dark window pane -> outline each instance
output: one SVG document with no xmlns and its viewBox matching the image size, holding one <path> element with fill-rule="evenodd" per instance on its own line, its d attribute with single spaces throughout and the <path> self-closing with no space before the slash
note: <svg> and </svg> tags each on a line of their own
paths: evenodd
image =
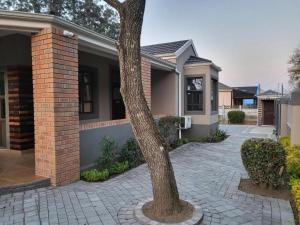
<svg viewBox="0 0 300 225">
<path fill-rule="evenodd" d="M 187 78 L 186 81 L 186 107 L 187 111 L 203 111 L 203 78 L 199 77 L 195 77 L 191 78 Z"/>
</svg>

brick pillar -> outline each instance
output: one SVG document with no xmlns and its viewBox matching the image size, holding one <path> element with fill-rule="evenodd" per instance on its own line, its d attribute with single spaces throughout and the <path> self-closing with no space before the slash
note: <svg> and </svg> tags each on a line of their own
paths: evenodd
<svg viewBox="0 0 300 225">
<path fill-rule="evenodd" d="M 33 79 L 34 112 L 35 134 L 35 160 L 36 174 L 45 177 L 50 177 L 52 185 L 66 185 L 79 179 L 80 168 L 79 147 L 79 107 L 78 84 L 78 41 L 76 36 L 72 37 L 65 37 L 62 30 L 52 27 L 43 30 L 39 33 L 32 36 L 32 57 Z"/>
<path fill-rule="evenodd" d="M 32 72 L 31 67 L 23 66 L 9 66 L 7 69 L 8 89 L 9 109 L 9 120 L 10 142 L 10 149 L 15 150 L 24 150 L 33 149 L 34 145 L 34 136 L 33 113 Z"/>
<path fill-rule="evenodd" d="M 141 64 L 142 76 L 142 80 L 144 93 L 148 104 L 151 110 L 151 64 L 149 60 L 143 57 L 142 58 Z"/>
<path fill-rule="evenodd" d="M 263 104 L 261 99 L 259 97 L 258 99 L 257 108 L 258 112 L 257 119 L 257 125 L 259 126 L 263 125 Z"/>
</svg>

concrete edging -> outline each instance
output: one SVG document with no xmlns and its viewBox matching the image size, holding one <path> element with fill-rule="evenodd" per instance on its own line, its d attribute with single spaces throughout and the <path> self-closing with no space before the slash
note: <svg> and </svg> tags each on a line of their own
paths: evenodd
<svg viewBox="0 0 300 225">
<path fill-rule="evenodd" d="M 144 204 L 153 200 L 152 198 L 148 198 L 142 201 L 137 204 L 134 210 L 134 215 L 139 222 L 144 225 L 196 225 L 201 223 L 204 215 L 201 207 L 196 203 L 189 199 L 181 199 L 191 204 L 194 208 L 194 210 L 192 218 L 191 218 L 186 221 L 178 223 L 171 224 L 169 223 L 163 223 L 156 221 L 152 220 L 144 215 L 142 208 L 144 205 Z"/>
</svg>

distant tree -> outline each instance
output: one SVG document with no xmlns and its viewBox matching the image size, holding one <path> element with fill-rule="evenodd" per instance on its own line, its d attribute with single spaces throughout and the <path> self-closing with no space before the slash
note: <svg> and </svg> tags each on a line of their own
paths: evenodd
<svg viewBox="0 0 300 225">
<path fill-rule="evenodd" d="M 114 39 L 117 39 L 119 32 L 119 17 L 116 11 L 104 4 L 102 0 L 0 0 L 0 9 L 18 11 L 36 13 L 44 13 L 54 15 L 88 28 L 97 32 L 105 35 Z"/>
<path fill-rule="evenodd" d="M 290 66 L 291 65 L 289 69 L 289 75 L 291 83 L 294 84 L 298 85 L 300 88 L 300 48 L 296 48 L 294 52 L 289 61 Z"/>
</svg>

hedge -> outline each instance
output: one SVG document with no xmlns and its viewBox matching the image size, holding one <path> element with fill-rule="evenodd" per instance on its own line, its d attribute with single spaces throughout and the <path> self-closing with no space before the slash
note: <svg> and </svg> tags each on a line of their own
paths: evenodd
<svg viewBox="0 0 300 225">
<path fill-rule="evenodd" d="M 252 181 L 258 184 L 270 185 L 276 188 L 285 184 L 284 174 L 285 164 L 285 153 L 284 149 L 280 143 L 271 139 L 252 138 L 244 142 L 241 149 L 241 155 L 243 163 L 247 171 L 249 176 Z"/>
<path fill-rule="evenodd" d="M 284 147 L 286 152 L 287 174 L 288 172 L 289 183 L 295 204 L 296 208 L 297 208 L 298 218 L 300 217 L 300 146 L 291 145 L 289 137 L 281 137 L 279 141 Z"/>
<path fill-rule="evenodd" d="M 244 123 L 245 117 L 246 116 L 244 112 L 243 111 L 239 111 L 235 110 L 237 111 L 229 111 L 227 115 L 228 117 L 229 122 L 233 124 L 239 124 Z"/>
</svg>

